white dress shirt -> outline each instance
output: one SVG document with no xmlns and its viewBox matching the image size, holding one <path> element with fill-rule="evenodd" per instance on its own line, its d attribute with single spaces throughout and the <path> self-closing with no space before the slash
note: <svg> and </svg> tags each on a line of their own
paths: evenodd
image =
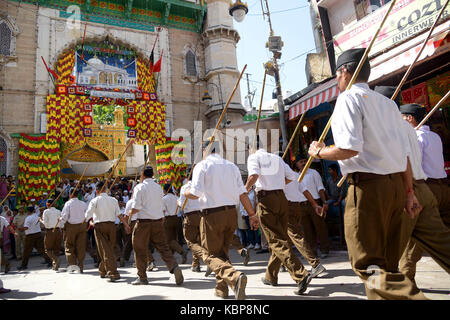
<svg viewBox="0 0 450 320">
<path fill-rule="evenodd" d="M 161 186 L 155 182 L 150 178 L 148 178 L 143 181 L 144 182 L 139 184 L 134 188 L 133 195 L 134 202 L 131 208 L 140 210 L 136 214 L 138 219 L 151 219 L 155 220 L 160 219 L 164 216 L 163 213 L 163 201 L 162 199 L 164 195 Z"/>
<path fill-rule="evenodd" d="M 165 216 L 170 216 L 175 215 L 175 213 L 177 205 L 177 197 L 173 194 L 171 193 L 169 193 L 163 196 L 163 212 Z"/>
<path fill-rule="evenodd" d="M 201 211 L 201 205 L 198 199 L 194 200 L 195 199 L 189 199 L 186 203 L 186 205 L 184 209 L 184 213 L 189 213 L 195 211 Z M 181 208 L 179 210 L 180 212 L 183 205 L 186 198 L 184 194 L 186 190 L 187 189 L 191 187 L 191 181 L 187 181 L 181 188 L 180 191 L 180 196 L 177 201 L 178 206 Z"/>
<path fill-rule="evenodd" d="M 130 199 L 129 195 L 123 195 L 122 198 L 124 203 L 126 204 Z"/>
<path fill-rule="evenodd" d="M 292 180 L 296 179 L 297 176 L 293 170 L 284 162 L 282 158 L 277 155 L 269 153 L 265 149 L 260 149 L 248 157 L 247 163 L 248 173 L 249 176 L 256 174 L 259 176 L 255 184 L 256 190 L 257 192 L 261 190 L 284 190 L 286 184 L 285 179 Z"/>
<path fill-rule="evenodd" d="M 430 178 L 437 179 L 446 178 L 447 176 L 444 166 L 443 147 L 441 139 L 439 135 L 434 132 L 430 131 L 429 126 L 423 125 L 416 131 L 419 144 L 421 149 L 422 155 L 422 167 L 426 175 Z"/>
<path fill-rule="evenodd" d="M 130 199 L 126 204 L 124 212 L 124 215 L 129 216 L 129 212 L 130 212 L 135 201 L 134 199 Z M 132 215 L 131 221 L 133 221 L 137 220 L 137 214 L 133 214 L 135 215 Z"/>
<path fill-rule="evenodd" d="M 240 200 L 240 195 L 246 192 L 238 167 L 233 163 L 223 158 L 217 154 L 211 154 L 206 159 L 199 162 L 194 168 L 192 182 L 192 186 L 190 189 L 190 193 L 198 197 L 202 208 L 203 209 L 215 208 L 225 206 L 236 206 Z"/>
<path fill-rule="evenodd" d="M 33 213 L 34 214 L 29 215 L 25 218 L 24 227 L 28 228 L 29 229 L 25 230 L 25 235 L 28 235 L 37 233 L 41 232 L 41 227 L 39 221 L 39 217 L 37 214 Z"/>
<path fill-rule="evenodd" d="M 309 167 L 302 181 L 303 182 L 306 189 L 310 192 L 312 196 L 315 200 L 320 198 L 320 196 L 319 191 L 324 190 L 325 190 L 320 174 L 315 170 L 310 168 Z"/>
<path fill-rule="evenodd" d="M 301 202 L 305 201 L 306 198 L 304 197 L 303 193 L 306 189 L 303 179 L 302 182 L 298 183 L 298 178 L 299 174 L 297 174 L 297 178 L 293 180 L 289 183 L 285 185 L 284 192 L 287 200 L 293 202 Z"/>
<path fill-rule="evenodd" d="M 410 146 L 411 151 L 408 155 L 410 161 L 413 177 L 416 180 L 426 180 L 427 176 L 422 168 L 422 154 L 421 149 L 419 143 L 417 139 L 416 130 L 406 121 L 404 121 L 404 130 L 406 135 L 407 135 Z"/>
<path fill-rule="evenodd" d="M 62 210 L 61 221 L 63 224 L 67 222 L 67 223 L 72 224 L 78 224 L 82 223 L 85 219 L 85 214 L 88 207 L 86 203 L 82 201 L 77 198 L 73 198 L 66 202 Z"/>
<path fill-rule="evenodd" d="M 344 160 L 338 161 L 344 175 L 355 172 L 366 172 L 384 175 L 405 171 L 407 166 L 407 156 L 409 144 L 401 128 L 403 120 L 395 102 L 370 89 L 366 83 L 357 83 L 352 86 L 350 90 L 345 91 L 339 95 L 332 117 L 331 127 L 336 148 L 347 149 L 359 152 L 357 156 Z"/>
<path fill-rule="evenodd" d="M 57 222 L 59 221 L 57 220 L 59 219 L 61 215 L 61 211 L 53 207 L 49 209 L 44 210 L 42 217 L 43 222 L 46 229 L 52 229 L 58 224 L 59 229 L 60 228 L 62 224 Z"/>
<path fill-rule="evenodd" d="M 86 221 L 93 217 L 94 223 L 107 222 L 115 222 L 118 215 L 120 215 L 120 210 L 117 199 L 109 196 L 105 193 L 101 193 L 100 195 L 95 198 L 91 201 L 85 214 Z"/>
</svg>

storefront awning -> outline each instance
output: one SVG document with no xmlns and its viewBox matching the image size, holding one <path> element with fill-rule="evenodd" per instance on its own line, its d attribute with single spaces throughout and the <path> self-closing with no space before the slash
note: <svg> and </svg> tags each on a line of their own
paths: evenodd
<svg viewBox="0 0 450 320">
<path fill-rule="evenodd" d="M 416 57 L 422 47 L 422 43 L 425 39 L 426 34 L 423 34 L 419 37 L 417 37 L 371 60 L 371 74 L 369 79 L 369 83 L 382 77 L 383 76 L 401 69 L 404 67 L 409 67 Z M 438 26 L 432 36 L 427 43 L 425 48 L 418 60 L 418 62 L 427 58 L 433 55 L 442 53 L 446 51 L 450 50 L 449 35 L 450 25 L 450 21 L 448 21 L 443 24 Z"/>
<path fill-rule="evenodd" d="M 337 82 L 336 77 L 320 85 L 316 88 L 298 100 L 293 103 L 289 110 L 289 121 L 297 117 L 303 113 L 323 103 L 331 101 L 335 99 L 339 94 L 339 90 L 337 86 Z"/>
</svg>

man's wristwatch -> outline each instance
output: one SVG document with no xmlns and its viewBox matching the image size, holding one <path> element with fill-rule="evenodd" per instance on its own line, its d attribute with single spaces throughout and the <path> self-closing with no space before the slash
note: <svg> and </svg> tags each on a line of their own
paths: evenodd
<svg viewBox="0 0 450 320">
<path fill-rule="evenodd" d="M 322 158 L 320 155 L 320 151 L 322 151 L 323 147 L 322 147 L 320 148 L 319 149 L 316 153 L 315 156 L 315 158 L 323 159 Z"/>
</svg>

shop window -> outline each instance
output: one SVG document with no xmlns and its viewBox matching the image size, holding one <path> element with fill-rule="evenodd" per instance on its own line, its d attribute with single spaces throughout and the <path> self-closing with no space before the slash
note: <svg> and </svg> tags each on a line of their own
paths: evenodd
<svg viewBox="0 0 450 320">
<path fill-rule="evenodd" d="M 188 50 L 185 56 L 185 75 L 189 77 L 196 77 L 197 75 L 197 68 L 196 57 L 194 53 L 190 50 Z"/>
<path fill-rule="evenodd" d="M 370 14 L 379 8 L 392 1 L 390 0 L 354 0 L 355 9 L 357 18 L 359 20 L 366 16 Z"/>
</svg>

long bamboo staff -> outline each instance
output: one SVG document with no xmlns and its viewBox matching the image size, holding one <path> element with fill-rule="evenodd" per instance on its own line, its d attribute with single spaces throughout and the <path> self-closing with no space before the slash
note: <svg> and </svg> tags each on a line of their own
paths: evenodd
<svg viewBox="0 0 450 320">
<path fill-rule="evenodd" d="M 428 119 L 434 114 L 434 112 L 438 110 L 441 105 L 442 105 L 449 96 L 450 95 L 450 91 L 448 91 L 444 97 L 440 100 L 426 116 L 415 128 L 415 130 L 418 130 L 421 126 L 425 124 Z"/>
<path fill-rule="evenodd" d="M 429 31 L 427 36 L 424 41 L 421 48 L 417 54 L 414 60 L 405 73 L 391 98 L 391 100 L 395 100 L 400 92 L 403 86 L 410 74 L 413 68 L 424 50 L 434 30 L 438 23 L 440 18 L 445 10 L 450 0 L 447 0 L 446 2 L 440 11 L 434 23 L 431 27 Z M 345 181 L 348 175 L 344 175 L 340 180 L 337 185 L 340 188 Z"/>
<path fill-rule="evenodd" d="M 90 165 L 91 164 L 88 164 L 83 171 L 83 172 L 76 186 L 72 192 L 69 197 L 69 199 L 72 198 L 81 182 L 87 170 Z M 52 231 L 53 232 L 55 231 L 60 221 L 59 218 L 55 226 Z M 52 207 L 55 202 L 56 201 L 53 201 L 50 207 Z"/>
<path fill-rule="evenodd" d="M 105 188 L 108 184 L 108 182 L 111 178 L 114 173 L 115 170 L 128 149 L 132 144 L 134 141 L 134 139 L 130 139 L 126 146 L 125 150 L 122 152 L 118 160 L 114 166 L 113 167 L 110 174 L 108 176 L 102 188 L 99 193 L 100 194 L 102 193 Z"/>
<path fill-rule="evenodd" d="M 15 189 L 15 186 L 14 188 L 10 190 L 10 191 L 7 195 L 0 203 L 0 208 L 1 206 L 7 199 L 10 195 Z"/>
<path fill-rule="evenodd" d="M 302 115 L 296 126 L 290 140 L 282 157 L 283 160 L 287 154 L 292 143 L 295 137 L 298 132 L 298 131 L 307 111 L 304 111 Z"/>
<path fill-rule="evenodd" d="M 267 70 L 265 70 L 264 75 L 263 81 L 262 88 L 260 103 L 258 113 L 255 130 L 255 138 L 252 146 L 253 150 L 255 150 L 258 137 L 259 130 L 260 116 L 261 118 L 262 107 L 264 95 L 266 78 L 267 74 Z"/>
<path fill-rule="evenodd" d="M 354 73 L 346 89 L 347 91 L 352 87 L 355 82 L 370 51 L 377 38 L 379 33 L 388 17 L 396 2 L 396 0 L 393 0 L 382 21 L 380 25 L 372 39 L 371 43 L 369 45 L 366 49 L 363 56 L 360 61 L 357 68 Z M 320 137 L 318 142 L 322 144 L 331 126 L 332 116 L 330 116 L 329 120 Z M 313 156 L 310 156 L 307 162 L 298 179 L 299 182 L 301 182 L 305 175 L 313 160 Z"/>
<path fill-rule="evenodd" d="M 215 138 L 215 135 L 225 115 L 233 97 L 239 85 L 241 79 L 247 67 L 247 63 L 243 69 L 238 79 L 237 80 L 233 90 L 229 97 L 220 117 L 217 122 L 217 123 L 210 140 L 207 146 L 206 153 L 207 154 L 210 150 Z M 186 198 L 182 206 L 182 210 L 184 210 L 188 200 L 188 198 Z M 188 179 L 189 180 L 192 175 L 193 169 L 192 167 Z M 199 152 L 197 154 L 196 159 L 201 153 L 202 149 L 200 148 Z M 197 161 L 193 162 L 196 163 Z"/>
</svg>

